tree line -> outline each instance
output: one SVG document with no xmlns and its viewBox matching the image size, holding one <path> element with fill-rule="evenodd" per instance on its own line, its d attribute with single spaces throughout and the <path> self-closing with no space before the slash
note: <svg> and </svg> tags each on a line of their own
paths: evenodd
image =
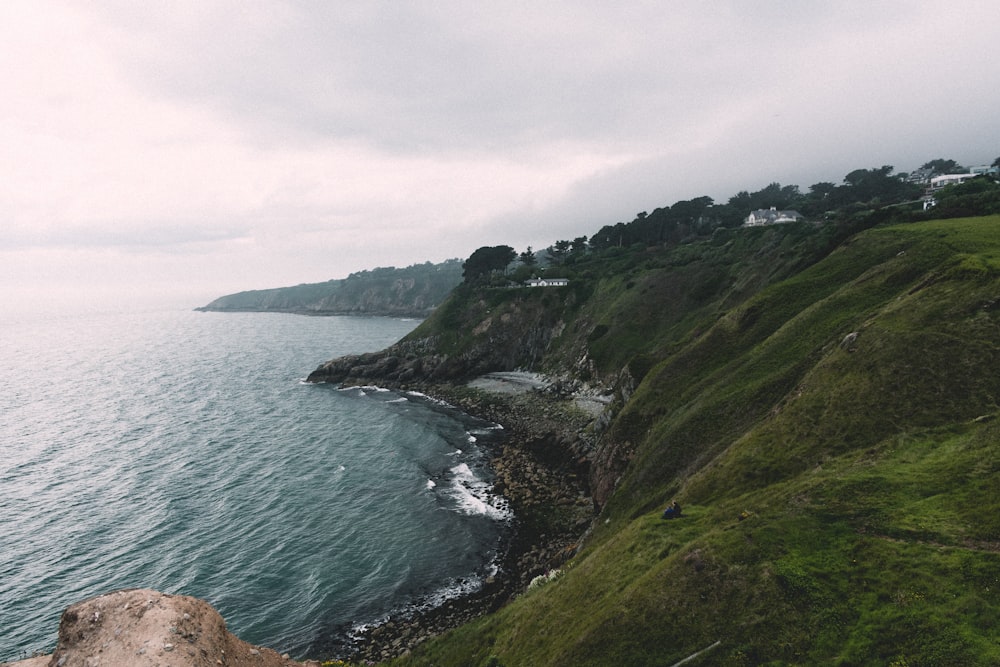
<svg viewBox="0 0 1000 667">
<path fill-rule="evenodd" d="M 981 177 L 947 187 L 934 194 L 934 207 L 926 211 L 922 200 L 926 188 L 921 182 L 942 174 L 967 173 L 967 169 L 953 160 L 938 158 L 927 162 L 912 174 L 896 173 L 892 165 L 854 170 L 845 175 L 841 183 L 821 182 L 813 184 L 803 193 L 797 185 L 785 185 L 775 182 L 753 192 L 742 190 L 723 203 L 716 203 L 710 196 L 703 196 L 637 214 L 633 220 L 604 226 L 591 236 L 557 241 L 540 255 L 546 266 L 555 267 L 570 264 L 587 254 L 611 249 L 677 244 L 712 235 L 717 229 L 740 227 L 751 211 L 762 209 L 795 210 L 811 221 L 835 221 L 859 224 L 981 215 L 1000 213 L 1000 183 L 995 175 Z M 463 265 L 464 281 L 473 284 L 502 284 L 510 280 L 524 280 L 539 270 L 539 255 L 529 248 L 519 254 L 508 245 L 478 248 Z M 516 275 L 508 276 L 507 271 L 517 259 Z M 1000 168 L 1000 156 L 991 165 Z"/>
</svg>

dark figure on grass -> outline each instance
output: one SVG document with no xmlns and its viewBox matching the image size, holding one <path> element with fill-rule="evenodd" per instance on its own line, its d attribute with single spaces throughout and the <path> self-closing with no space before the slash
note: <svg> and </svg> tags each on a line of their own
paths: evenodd
<svg viewBox="0 0 1000 667">
<path fill-rule="evenodd" d="M 681 515 L 681 507 L 675 499 L 664 511 L 662 515 L 662 519 L 668 519 L 679 518 Z"/>
</svg>

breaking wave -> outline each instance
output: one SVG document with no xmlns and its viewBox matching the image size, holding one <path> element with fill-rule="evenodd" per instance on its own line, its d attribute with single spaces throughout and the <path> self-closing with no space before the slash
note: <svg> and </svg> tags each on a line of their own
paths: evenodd
<svg viewBox="0 0 1000 667">
<path fill-rule="evenodd" d="M 74 602 L 119 588 L 146 587 L 204 598 L 221 611 L 230 629 L 247 641 L 302 655 L 330 640 L 331 634 L 396 610 L 434 604 L 477 589 L 494 568 L 511 513 L 493 493 L 488 450 L 499 429 L 415 392 L 400 393 L 373 386 L 346 389 L 302 383 L 303 375 L 330 357 L 383 347 L 405 335 L 416 323 L 376 318 L 301 318 L 288 314 L 166 312 L 112 313 L 69 321 L 64 317 L 1 325 L 4 342 L 0 359 L 9 391 L 0 393 L 0 516 L 4 516 L 5 540 L 0 555 L 0 661 L 53 648 L 61 611 Z M 72 383 L 37 383 L 38 359 L 73 370 Z"/>
</svg>

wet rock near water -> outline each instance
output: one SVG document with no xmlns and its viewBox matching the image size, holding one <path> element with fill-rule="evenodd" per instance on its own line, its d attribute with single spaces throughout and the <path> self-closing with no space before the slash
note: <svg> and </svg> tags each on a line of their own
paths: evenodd
<svg viewBox="0 0 1000 667">
<path fill-rule="evenodd" d="M 506 497 L 516 517 L 498 572 L 478 590 L 425 611 L 394 617 L 355 636 L 349 644 L 331 645 L 318 653 L 360 661 L 383 661 L 404 654 L 426 640 L 496 610 L 525 591 L 533 578 L 558 568 L 575 553 L 596 512 L 587 483 L 593 453 L 592 418 L 556 393 L 537 392 L 506 395 L 470 389 L 460 384 L 431 384 L 424 382 L 406 387 L 443 399 L 470 414 L 504 425 L 506 439 L 491 452 L 496 491 Z M 59 643 L 53 656 L 40 656 L 21 663 L 26 667 L 108 664 L 176 666 L 259 665 L 269 667 L 320 665 L 317 661 L 297 662 L 272 650 L 247 644 L 227 631 L 223 618 L 207 602 L 185 596 L 168 595 L 150 590 L 127 590 L 106 594 L 68 607 L 60 624 Z M 382 360 L 385 368 L 398 368 L 397 362 Z"/>
<path fill-rule="evenodd" d="M 413 388 L 445 400 L 466 412 L 503 425 L 507 436 L 492 454 L 492 467 L 495 474 L 494 490 L 507 498 L 517 518 L 498 573 L 477 591 L 426 611 L 394 617 L 359 634 L 351 645 L 338 652 L 354 660 L 384 661 L 403 654 L 426 640 L 497 609 L 524 592 L 533 578 L 558 568 L 576 553 L 581 538 L 595 517 L 595 507 L 589 492 L 588 475 L 592 445 L 587 428 L 593 419 L 573 408 L 572 403 L 554 396 L 496 394 L 467 389 L 464 385 L 422 385 Z"/>
</svg>

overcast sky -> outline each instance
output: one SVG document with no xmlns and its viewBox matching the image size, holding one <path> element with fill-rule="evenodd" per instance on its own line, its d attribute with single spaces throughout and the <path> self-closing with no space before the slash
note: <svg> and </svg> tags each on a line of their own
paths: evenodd
<svg viewBox="0 0 1000 667">
<path fill-rule="evenodd" d="M 224 293 L 339 278 L 360 269 L 464 258 L 483 244 L 540 248 L 681 200 L 706 194 L 722 202 L 741 189 L 756 190 L 774 181 L 802 186 L 841 179 L 852 169 L 890 165 L 907 172 L 938 156 L 968 165 L 990 163 L 1000 155 L 1000 2 L 927 0 L 818 2 L 789 1 L 647 2 L 389 2 L 174 0 L 170 2 L 5 0 L 0 3 L 0 215 L 0 307 L 48 295 L 145 303 L 161 299 L 192 308 Z"/>
</svg>

